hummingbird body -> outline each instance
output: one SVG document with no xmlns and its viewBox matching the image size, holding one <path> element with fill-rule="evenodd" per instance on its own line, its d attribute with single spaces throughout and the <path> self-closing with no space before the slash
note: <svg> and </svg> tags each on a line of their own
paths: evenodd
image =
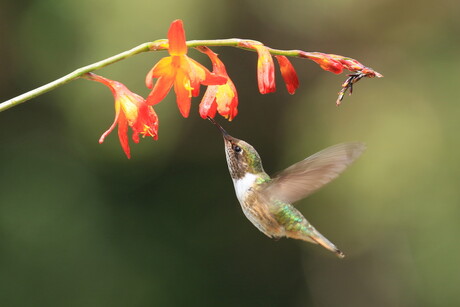
<svg viewBox="0 0 460 307">
<path fill-rule="evenodd" d="M 335 178 L 364 151 L 365 147 L 363 143 L 346 143 L 333 146 L 315 154 L 293 165 L 272 178 L 264 171 L 260 157 L 255 149 L 248 143 L 230 136 L 223 128 L 213 121 L 223 133 L 227 163 L 234 185 L 236 195 L 246 217 L 262 232 L 269 237 L 274 238 L 286 237 L 319 244 L 335 253 L 341 258 L 345 255 L 332 243 L 314 228 L 306 219 L 292 204 L 310 194 Z"/>
</svg>

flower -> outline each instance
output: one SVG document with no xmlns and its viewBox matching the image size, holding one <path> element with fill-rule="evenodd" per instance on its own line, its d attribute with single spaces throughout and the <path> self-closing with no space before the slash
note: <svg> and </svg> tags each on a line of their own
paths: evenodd
<svg viewBox="0 0 460 307">
<path fill-rule="evenodd" d="M 169 45 L 168 50 L 170 56 L 162 58 L 149 72 L 146 77 L 146 87 L 153 89 L 147 98 L 147 104 L 152 105 L 156 104 L 163 100 L 173 86 L 176 94 L 176 102 L 181 113 L 184 117 L 188 117 L 191 105 L 191 97 L 199 96 L 200 84 L 207 85 L 217 85 L 226 83 L 226 78 L 212 74 L 208 69 L 186 55 L 187 48 L 182 20 L 174 20 L 171 25 L 168 32 L 168 41 Z M 153 82 L 154 78 L 158 79 L 154 85 Z"/>
<path fill-rule="evenodd" d="M 321 66 L 321 68 L 327 71 L 334 72 L 332 73 L 338 74 L 342 73 L 343 69 L 343 65 L 340 62 L 333 59 L 327 56 L 324 56 L 320 57 L 311 59 Z"/>
<path fill-rule="evenodd" d="M 259 93 L 264 94 L 270 93 L 276 91 L 275 77 L 274 68 L 274 64 L 273 59 L 268 48 L 260 43 L 253 43 L 245 41 L 246 42 L 240 42 L 239 46 L 247 48 L 255 49 L 258 54 L 257 73 Z"/>
<path fill-rule="evenodd" d="M 152 106 L 149 106 L 146 102 L 144 98 L 132 92 L 123 84 L 119 82 L 107 79 L 92 73 L 88 73 L 85 77 L 91 80 L 99 82 L 109 87 L 115 99 L 115 119 L 113 123 L 107 131 L 103 133 L 99 140 L 99 143 L 103 143 L 106 136 L 111 133 L 118 123 L 118 134 L 121 145 L 128 159 L 130 158 L 130 150 L 127 134 L 128 130 L 129 125 L 133 131 L 132 138 L 135 143 L 139 143 L 139 133 L 144 137 L 149 136 L 156 140 L 158 139 L 158 127 L 159 123 L 158 118 Z"/>
<path fill-rule="evenodd" d="M 252 45 L 256 50 L 258 54 L 258 60 L 257 69 L 258 81 L 259 93 L 264 94 L 270 93 L 276 91 L 275 77 L 274 70 L 274 65 L 272 57 L 267 47 L 260 45 Z"/>
<path fill-rule="evenodd" d="M 362 74 L 366 77 L 370 77 L 371 78 L 376 77 L 380 78 L 384 76 L 383 75 L 375 71 L 371 68 L 365 66 L 356 60 L 351 58 L 333 54 L 328 54 L 328 56 L 335 60 L 339 62 L 343 65 L 343 68 L 353 72 L 358 72 L 356 73 Z"/>
<path fill-rule="evenodd" d="M 295 93 L 296 90 L 299 86 L 299 82 L 297 74 L 293 66 L 286 56 L 277 55 L 275 57 L 277 60 L 280 67 L 281 74 L 285 82 L 287 89 L 287 90 L 291 95 Z"/>
<path fill-rule="evenodd" d="M 227 83 L 220 85 L 209 85 L 200 103 L 199 110 L 200 116 L 205 119 L 208 117 L 215 118 L 216 111 L 221 115 L 230 121 L 237 115 L 238 97 L 236 89 L 234 84 L 228 76 L 225 66 L 215 53 L 205 46 L 201 46 L 196 48 L 207 55 L 208 55 L 212 62 L 213 66 L 213 73 L 227 78 Z"/>
<path fill-rule="evenodd" d="M 324 70 L 332 72 L 336 74 L 339 74 L 343 72 L 344 66 L 341 62 L 337 57 L 337 56 L 330 54 L 326 54 L 318 52 L 300 52 L 299 56 L 307 58 L 314 61 L 315 62 Z"/>
</svg>

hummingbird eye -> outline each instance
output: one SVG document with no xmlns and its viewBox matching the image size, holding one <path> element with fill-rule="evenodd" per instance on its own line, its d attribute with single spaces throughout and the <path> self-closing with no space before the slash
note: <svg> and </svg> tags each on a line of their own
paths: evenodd
<svg viewBox="0 0 460 307">
<path fill-rule="evenodd" d="M 239 146 L 235 145 L 234 147 L 234 151 L 238 153 L 242 151 L 242 150 Z"/>
</svg>

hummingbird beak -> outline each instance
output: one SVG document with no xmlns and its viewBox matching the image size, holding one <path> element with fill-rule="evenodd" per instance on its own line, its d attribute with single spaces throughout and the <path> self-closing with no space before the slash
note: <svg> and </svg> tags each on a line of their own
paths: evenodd
<svg viewBox="0 0 460 307">
<path fill-rule="evenodd" d="M 223 135 L 224 139 L 229 139 L 231 136 L 218 124 L 215 120 L 208 116 L 207 119 L 212 122 L 215 126 L 217 126 Z"/>
</svg>

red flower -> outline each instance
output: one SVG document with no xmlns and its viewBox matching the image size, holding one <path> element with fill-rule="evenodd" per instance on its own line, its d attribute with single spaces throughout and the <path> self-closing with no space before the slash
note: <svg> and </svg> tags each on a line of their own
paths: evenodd
<svg viewBox="0 0 460 307">
<path fill-rule="evenodd" d="M 199 106 L 199 110 L 201 117 L 205 119 L 208 117 L 215 118 L 216 111 L 221 115 L 230 121 L 237 115 L 238 97 L 236 89 L 233 82 L 228 76 L 225 66 L 215 53 L 205 46 L 201 46 L 196 48 L 209 56 L 213 64 L 213 73 L 227 78 L 227 83 L 220 85 L 209 85 Z"/>
<path fill-rule="evenodd" d="M 339 62 L 343 65 L 344 68 L 349 70 L 349 71 L 362 73 L 363 74 L 367 77 L 376 77 L 380 78 L 384 76 L 383 75 L 379 73 L 368 67 L 366 67 L 355 59 L 333 54 L 329 54 L 327 55 Z"/>
<path fill-rule="evenodd" d="M 276 91 L 275 77 L 274 68 L 274 64 L 273 59 L 267 47 L 260 45 L 252 45 L 257 50 L 258 56 L 257 75 L 258 73 L 258 85 L 260 93 L 263 94 L 271 93 Z"/>
<path fill-rule="evenodd" d="M 343 65 L 339 62 L 329 57 L 324 57 L 314 58 L 313 61 L 320 65 L 321 68 L 327 71 L 334 72 L 332 73 L 338 74 L 342 73 L 343 69 Z"/>
<path fill-rule="evenodd" d="M 146 103 L 145 99 L 129 90 L 126 86 L 119 82 L 107 79 L 92 73 L 86 75 L 88 79 L 102 83 L 108 87 L 113 93 L 115 100 L 115 120 L 108 130 L 99 138 L 99 143 L 103 143 L 105 138 L 115 127 L 118 123 L 118 134 L 121 145 L 128 159 L 130 158 L 130 150 L 127 133 L 129 125 L 133 131 L 132 138 L 135 143 L 139 143 L 139 133 L 143 136 L 150 136 L 157 141 L 158 137 L 158 118 L 153 108 Z"/>
<path fill-rule="evenodd" d="M 274 68 L 274 63 L 272 57 L 268 48 L 260 43 L 241 42 L 239 45 L 242 47 L 256 49 L 258 56 L 257 72 L 259 92 L 263 94 L 271 93 L 276 91 L 275 77 Z"/>
<path fill-rule="evenodd" d="M 200 84 L 207 85 L 216 85 L 226 83 L 226 78 L 212 74 L 203 66 L 186 55 L 187 49 L 183 24 L 181 20 L 174 20 L 171 25 L 168 32 L 169 52 L 170 56 L 162 58 L 150 71 L 146 77 L 146 86 L 153 89 L 147 98 L 147 102 L 150 106 L 156 104 L 163 100 L 173 86 L 177 97 L 176 99 L 180 112 L 184 117 L 188 117 L 191 105 L 191 97 L 199 96 Z M 158 78 L 154 86 L 153 83 L 153 78 Z"/>
<path fill-rule="evenodd" d="M 335 58 L 334 55 L 326 54 L 318 52 L 301 52 L 299 56 L 304 57 L 310 59 L 319 64 L 322 69 L 338 74 L 342 73 L 344 66 L 339 59 Z"/>
<path fill-rule="evenodd" d="M 295 93 L 296 90 L 299 86 L 299 82 L 297 74 L 293 66 L 286 56 L 276 55 L 278 56 L 275 56 L 279 64 L 280 68 L 281 74 L 285 82 L 287 89 L 287 90 L 291 95 Z"/>
</svg>

